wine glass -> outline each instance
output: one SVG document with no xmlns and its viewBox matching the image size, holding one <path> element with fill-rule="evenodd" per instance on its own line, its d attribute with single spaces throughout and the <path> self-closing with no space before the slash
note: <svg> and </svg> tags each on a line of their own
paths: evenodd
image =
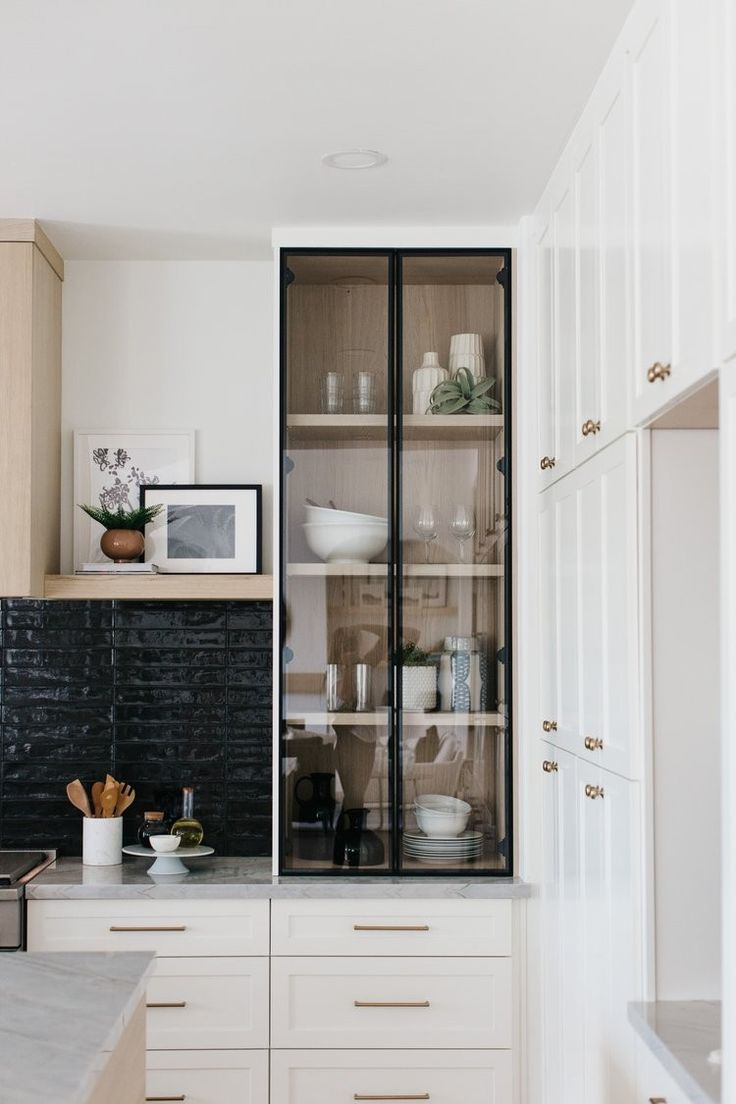
<svg viewBox="0 0 736 1104">
<path fill-rule="evenodd" d="M 413 527 L 418 536 L 424 541 L 425 549 L 425 563 L 430 563 L 430 550 L 431 542 L 437 539 L 438 533 L 438 508 L 433 505 L 424 505 L 417 508 L 414 516 Z"/>
<path fill-rule="evenodd" d="M 459 548 L 459 559 L 461 563 L 465 563 L 465 543 L 476 534 L 476 520 L 474 508 L 467 505 L 456 505 L 453 511 L 450 523 L 450 531 L 458 542 Z"/>
</svg>

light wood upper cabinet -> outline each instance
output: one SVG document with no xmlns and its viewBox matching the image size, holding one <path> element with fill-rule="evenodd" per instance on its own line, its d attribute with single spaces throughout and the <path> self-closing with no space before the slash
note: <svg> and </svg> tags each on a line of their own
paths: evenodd
<svg viewBox="0 0 736 1104">
<path fill-rule="evenodd" d="M 0 503 L 3 522 L 0 528 L 0 596 L 44 596 L 44 574 L 58 570 L 60 509 L 61 306 L 62 261 L 33 220 L 0 220 Z"/>
</svg>

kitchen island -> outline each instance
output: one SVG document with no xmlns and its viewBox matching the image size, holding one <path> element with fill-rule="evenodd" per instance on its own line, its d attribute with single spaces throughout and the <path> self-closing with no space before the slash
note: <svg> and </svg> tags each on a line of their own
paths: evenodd
<svg viewBox="0 0 736 1104">
<path fill-rule="evenodd" d="M 147 952 L 126 953 L 72 953 L 10 954 L 0 957 L 0 1100 L 5 1104 L 137 1104 L 144 1096 L 145 1060 L 145 990 L 153 964 L 153 955 Z"/>
</svg>

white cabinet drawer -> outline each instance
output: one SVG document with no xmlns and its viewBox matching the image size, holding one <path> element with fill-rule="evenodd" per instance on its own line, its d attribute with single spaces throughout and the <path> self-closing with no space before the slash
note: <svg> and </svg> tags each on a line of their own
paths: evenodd
<svg viewBox="0 0 736 1104">
<path fill-rule="evenodd" d="M 273 1051 L 271 1061 L 271 1104 L 351 1104 L 355 1101 L 397 1100 L 429 1101 L 436 1104 L 512 1104 L 512 1059 L 510 1051 L 475 1050 L 408 1051 L 322 1051 Z"/>
<path fill-rule="evenodd" d="M 32 951 L 105 951 L 148 950 L 165 957 L 269 955 L 269 902 L 264 900 L 195 900 L 187 898 L 160 900 L 45 900 L 28 902 L 28 949 Z"/>
<path fill-rule="evenodd" d="M 269 963 L 267 958 L 158 958 L 147 991 L 147 1047 L 153 1051 L 178 1048 L 213 1049 L 268 1047 Z"/>
<path fill-rule="evenodd" d="M 426 955 L 460 956 L 511 955 L 511 900 L 321 900 L 297 899 L 272 901 L 272 955 Z"/>
<path fill-rule="evenodd" d="M 384 958 L 308 958 L 273 958 L 271 964 L 272 1048 L 286 1048 L 507 1048 L 512 1046 L 512 966 L 510 958 Z"/>
<path fill-rule="evenodd" d="M 268 1051 L 178 1051 L 147 1052 L 146 1101 L 181 1101 L 187 1104 L 267 1104 L 269 1097 Z"/>
</svg>

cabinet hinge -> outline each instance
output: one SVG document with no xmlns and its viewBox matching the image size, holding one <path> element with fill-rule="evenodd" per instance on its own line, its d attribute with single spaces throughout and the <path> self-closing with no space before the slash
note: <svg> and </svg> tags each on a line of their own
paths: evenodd
<svg viewBox="0 0 736 1104">
<path fill-rule="evenodd" d="M 496 274 L 496 280 L 498 284 L 505 288 L 507 287 L 507 270 L 505 267 Z"/>
<path fill-rule="evenodd" d="M 296 278 L 294 272 L 287 266 L 284 271 L 284 286 L 288 287 L 294 282 Z"/>
</svg>

